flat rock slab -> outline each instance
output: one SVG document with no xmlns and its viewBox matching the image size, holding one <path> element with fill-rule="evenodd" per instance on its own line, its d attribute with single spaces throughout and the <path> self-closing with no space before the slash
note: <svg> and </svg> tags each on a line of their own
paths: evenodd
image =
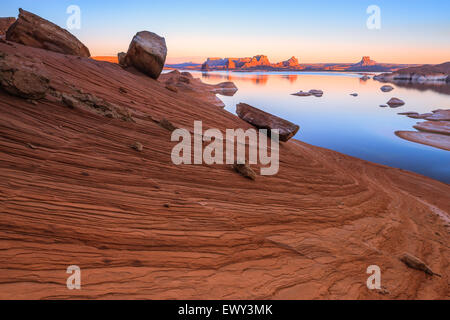
<svg viewBox="0 0 450 320">
<path fill-rule="evenodd" d="M 296 134 L 299 130 L 299 126 L 288 121 L 268 113 L 244 103 L 239 103 L 236 108 L 236 112 L 239 117 L 243 120 L 249 123 L 259 129 L 279 129 L 279 137 L 280 141 L 286 142 Z"/>
<path fill-rule="evenodd" d="M 394 98 L 396 97 L 392 98 L 386 103 L 392 108 L 394 108 L 399 107 L 405 104 L 405 102 L 398 98 Z"/>
<path fill-rule="evenodd" d="M 426 120 L 437 121 L 450 121 L 450 109 L 446 109 L 448 110 L 437 110 L 433 111 L 433 114 L 425 118 Z"/>
<path fill-rule="evenodd" d="M 450 136 L 441 134 L 424 132 L 406 131 L 396 131 L 395 134 L 399 137 L 406 140 L 426 145 L 445 150 L 450 151 Z"/>
<path fill-rule="evenodd" d="M 300 91 L 291 95 L 298 96 L 312 96 L 312 93 L 308 92 Z"/>
<path fill-rule="evenodd" d="M 417 123 L 417 125 L 413 126 L 416 130 L 423 131 L 435 133 L 450 135 L 450 122 L 446 121 L 429 121 L 425 122 Z"/>
</svg>

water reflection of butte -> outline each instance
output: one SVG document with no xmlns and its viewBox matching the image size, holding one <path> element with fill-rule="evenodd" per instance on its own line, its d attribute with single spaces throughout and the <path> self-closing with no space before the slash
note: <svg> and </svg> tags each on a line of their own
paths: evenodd
<svg viewBox="0 0 450 320">
<path fill-rule="evenodd" d="M 250 81 L 257 85 L 264 85 L 268 82 L 269 76 L 265 74 L 261 75 L 253 75 L 237 76 L 233 76 L 231 73 L 225 74 L 214 73 L 202 72 L 202 78 L 207 79 L 216 79 L 230 81 L 238 80 L 239 81 Z"/>
<path fill-rule="evenodd" d="M 298 77 L 298 75 L 296 74 L 290 74 L 288 75 L 283 75 L 282 78 L 287 80 L 291 83 L 297 82 L 296 81 Z"/>
</svg>

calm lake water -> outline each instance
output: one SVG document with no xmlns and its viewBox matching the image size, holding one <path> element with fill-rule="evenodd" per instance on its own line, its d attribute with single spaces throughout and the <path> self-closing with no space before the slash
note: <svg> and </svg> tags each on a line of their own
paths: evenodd
<svg viewBox="0 0 450 320">
<path fill-rule="evenodd" d="M 318 72 L 304 73 L 267 73 L 211 72 L 205 73 L 188 71 L 205 82 L 213 84 L 224 81 L 233 81 L 240 90 L 232 97 L 218 96 L 226 105 L 226 110 L 235 113 L 236 103 L 243 102 L 286 119 L 299 125 L 300 129 L 295 138 L 310 144 L 330 149 L 366 160 L 412 171 L 446 182 L 450 184 L 450 152 L 403 140 L 393 133 L 398 130 L 416 131 L 411 127 L 421 120 L 412 119 L 396 113 L 410 111 L 425 113 L 439 108 L 450 109 L 450 95 L 432 90 L 420 90 L 416 88 L 407 88 L 392 84 L 395 89 L 388 93 L 384 93 L 379 89 L 383 84 L 375 80 L 361 81 L 359 74 Z M 311 89 L 319 89 L 324 91 L 324 95 L 319 98 L 314 96 L 304 97 L 290 95 L 300 90 L 307 91 Z M 407 102 L 404 106 L 397 108 L 380 108 L 392 97 L 397 97 Z M 353 92 L 358 93 L 357 97 L 349 96 Z"/>
</svg>

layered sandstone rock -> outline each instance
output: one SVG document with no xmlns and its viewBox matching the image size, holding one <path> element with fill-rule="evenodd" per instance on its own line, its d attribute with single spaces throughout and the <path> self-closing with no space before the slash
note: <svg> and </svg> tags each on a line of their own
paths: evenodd
<svg viewBox="0 0 450 320">
<path fill-rule="evenodd" d="M 152 32 L 146 31 L 141 31 L 134 36 L 131 42 L 127 53 L 125 57 L 121 54 L 119 54 L 119 64 L 127 66 L 131 66 L 146 74 L 152 78 L 157 79 L 161 73 L 164 66 L 167 54 L 167 49 L 165 39 Z"/>
<path fill-rule="evenodd" d="M 66 30 L 34 14 L 19 8 L 19 18 L 8 30 L 6 34 L 6 39 L 15 42 L 28 46 L 44 49 L 60 53 L 85 57 L 89 57 L 90 53 L 87 47 L 74 36 Z"/>
<path fill-rule="evenodd" d="M 398 113 L 401 115 L 405 115 L 414 119 L 424 119 L 428 121 L 418 123 L 412 127 L 420 132 L 408 131 L 397 131 L 396 135 L 404 139 L 414 142 L 431 146 L 445 150 L 450 150 L 450 109 L 438 109 L 428 113 L 420 114 L 416 112 L 408 112 Z"/>
<path fill-rule="evenodd" d="M 169 90 L 176 93 L 179 92 L 210 103 L 219 107 L 225 107 L 224 103 L 215 95 L 217 94 L 228 96 L 233 96 L 238 90 L 233 82 L 223 82 L 216 85 L 212 85 L 204 83 L 199 79 L 194 77 L 188 72 L 180 72 L 177 70 L 160 75 L 159 81 L 165 84 L 165 87 Z"/>
<path fill-rule="evenodd" d="M 32 100 L 44 98 L 49 88 L 49 79 L 42 74 L 42 70 L 37 62 L 31 62 L 25 63 L 15 55 L 7 54 L 0 52 L 0 87 L 10 94 Z"/>
<path fill-rule="evenodd" d="M 356 66 L 363 67 L 373 66 L 377 64 L 377 62 L 373 60 L 371 60 L 369 56 L 363 56 L 360 62 L 357 63 L 352 66 Z"/>
<path fill-rule="evenodd" d="M 296 134 L 299 130 L 299 126 L 288 121 L 268 113 L 244 103 L 239 103 L 236 107 L 236 112 L 239 117 L 243 120 L 249 123 L 254 126 L 258 129 L 265 129 L 269 130 L 278 129 L 279 131 L 279 137 L 280 141 L 286 142 Z"/>
<path fill-rule="evenodd" d="M 2 37 L 6 35 L 6 32 L 9 28 L 16 20 L 16 18 L 12 17 L 1 17 L 0 20 L 0 37 Z"/>
<path fill-rule="evenodd" d="M 450 136 L 441 134 L 427 132 L 405 131 L 396 131 L 395 134 L 399 137 L 403 139 L 422 144 L 445 150 L 450 151 Z"/>
<path fill-rule="evenodd" d="M 313 95 L 317 97 L 322 97 L 323 95 L 323 91 L 321 90 L 316 89 L 312 89 L 307 92 L 301 90 L 298 92 L 291 95 L 300 96 L 309 96 Z"/>
<path fill-rule="evenodd" d="M 427 121 L 425 122 L 418 123 L 412 127 L 418 130 L 421 131 L 436 133 L 450 135 L 450 121 Z"/>
<path fill-rule="evenodd" d="M 259 55 L 252 57 L 250 61 L 246 62 L 242 67 L 243 68 L 253 68 L 263 66 L 271 66 L 271 64 L 267 56 L 263 55 Z"/>
<path fill-rule="evenodd" d="M 418 174 L 369 162 L 292 139 L 280 146 L 280 169 L 275 176 L 258 176 L 256 183 L 237 174 L 227 165 L 173 165 L 171 155 L 177 142 L 171 142 L 171 133 L 161 119 L 168 118 L 173 126 L 193 131 L 193 122 L 201 119 L 204 129 L 248 129 L 253 127 L 229 112 L 197 98 L 165 89 L 165 83 L 124 70 L 114 64 L 64 55 L 20 45 L 11 46 L 0 42 L 0 52 L 20 57 L 24 64 L 37 63 L 39 74 L 46 74 L 53 89 L 73 94 L 73 90 L 88 92 L 111 104 L 127 106 L 136 118 L 135 122 L 121 120 L 74 108 L 69 108 L 51 95 L 32 104 L 24 99 L 0 90 L 0 251 L 0 299 L 371 299 L 447 299 L 450 275 L 448 223 L 445 217 L 450 214 L 449 185 Z M 407 266 L 397 258 L 405 251 L 419 258 L 443 278 L 432 277 Z M 381 267 L 383 291 L 367 289 L 367 267 L 375 264 Z M 67 290 L 68 265 L 81 266 L 82 290 Z M 130 148 L 137 140 L 145 146 L 141 153 Z M 256 172 L 262 166 L 252 165 Z"/>
</svg>

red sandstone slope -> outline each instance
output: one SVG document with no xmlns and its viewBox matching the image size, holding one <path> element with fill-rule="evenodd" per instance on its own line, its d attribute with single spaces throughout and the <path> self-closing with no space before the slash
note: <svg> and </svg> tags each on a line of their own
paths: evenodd
<svg viewBox="0 0 450 320">
<path fill-rule="evenodd" d="M 280 147 L 280 172 L 275 176 L 259 177 L 254 181 L 243 178 L 227 166 L 188 165 L 176 166 L 171 163 L 170 133 L 154 122 L 166 117 L 177 126 L 191 128 L 194 120 L 203 120 L 204 127 L 231 128 L 249 128 L 247 124 L 226 111 L 183 94 L 168 91 L 163 84 L 142 75 L 126 72 L 117 65 L 30 48 L 0 43 L 0 50 L 25 61 L 36 60 L 49 77 L 51 86 L 60 91 L 82 90 L 113 103 L 130 109 L 136 122 L 127 122 L 68 107 L 49 96 L 35 105 L 0 91 L 0 299 L 25 298 L 166 298 L 177 299 L 248 298 L 252 299 L 349 298 L 449 298 L 448 285 L 450 275 L 448 228 L 443 221 L 450 211 L 450 186 L 419 175 L 370 163 L 297 141 L 290 141 Z M 426 262 L 441 278 L 406 267 L 397 257 L 407 251 Z M 383 291 L 369 291 L 366 286 L 366 267 L 374 264 L 381 267 Z M 66 268 L 74 263 L 82 269 L 82 290 L 66 289 Z M 136 140 L 145 145 L 142 153 L 129 148 Z"/>
</svg>

